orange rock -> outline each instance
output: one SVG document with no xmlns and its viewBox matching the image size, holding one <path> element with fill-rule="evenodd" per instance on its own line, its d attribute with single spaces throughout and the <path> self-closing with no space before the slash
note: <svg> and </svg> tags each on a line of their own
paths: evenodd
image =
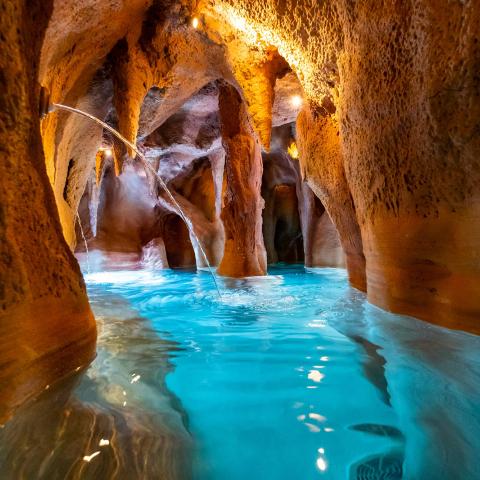
<svg viewBox="0 0 480 480">
<path fill-rule="evenodd" d="M 346 263 L 351 284 L 361 290 L 366 291 L 365 264 L 365 258 L 363 253 L 362 238 L 356 216 L 355 208 L 348 184 L 345 177 L 344 160 L 340 145 L 338 126 L 333 118 L 329 115 L 322 115 L 314 116 L 306 107 L 300 114 L 297 121 L 298 145 L 302 175 L 308 183 L 311 188 L 321 201 L 327 211 L 339 234 L 341 243 L 346 256 Z"/>
<path fill-rule="evenodd" d="M 245 107 L 240 96 L 234 87 L 225 83 L 220 86 L 219 106 L 222 137 L 226 155 L 225 162 L 226 189 L 221 217 L 224 225 L 225 233 L 225 247 L 224 256 L 217 271 L 222 275 L 233 277 L 253 276 L 266 274 L 266 254 L 263 242 L 262 227 L 262 216 L 263 200 L 260 195 L 262 172 L 262 161 L 259 141 L 255 136 Z"/>
<path fill-rule="evenodd" d="M 305 258 L 304 262 L 306 267 L 345 267 L 345 255 L 340 240 L 338 232 L 321 202 L 315 195 L 306 182 L 300 180 L 300 184 L 297 188 L 299 198 L 303 237 L 305 254 Z"/>
<path fill-rule="evenodd" d="M 40 393 L 44 388 L 92 359 L 95 351 L 96 327 L 88 302 L 80 270 L 63 237 L 53 195 L 46 172 L 39 127 L 38 107 L 39 101 L 39 86 L 36 80 L 42 38 L 51 12 L 51 2 L 35 2 L 31 5 L 19 0 L 0 2 L 1 15 L 0 20 L 0 62 L 2 73 L 0 93 L 0 142 L 1 148 L 0 177 L 0 323 L 2 331 L 0 349 L 0 422 L 4 421 L 22 403 Z"/>
</svg>

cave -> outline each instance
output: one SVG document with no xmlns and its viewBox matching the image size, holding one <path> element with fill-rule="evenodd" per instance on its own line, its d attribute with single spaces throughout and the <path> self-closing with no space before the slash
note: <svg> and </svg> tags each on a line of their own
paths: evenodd
<svg viewBox="0 0 480 480">
<path fill-rule="evenodd" d="M 467 480 L 480 478 L 480 4 L 476 0 L 0 0 L 0 479 L 128 479 L 213 480 L 344 479 Z"/>
</svg>

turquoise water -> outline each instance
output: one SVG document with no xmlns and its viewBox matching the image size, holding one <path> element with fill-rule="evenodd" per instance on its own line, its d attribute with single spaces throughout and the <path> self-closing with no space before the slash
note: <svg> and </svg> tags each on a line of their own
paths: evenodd
<svg viewBox="0 0 480 480">
<path fill-rule="evenodd" d="M 278 266 L 270 269 L 268 277 L 239 280 L 220 280 L 223 298 L 219 298 L 207 272 L 169 271 L 153 272 L 127 262 L 110 271 L 92 261 L 92 273 L 85 275 L 89 294 L 99 325 L 98 357 L 74 385 L 50 393 L 0 430 L 0 478 L 27 478 L 136 479 L 265 480 L 356 479 L 467 480 L 480 478 L 480 338 L 466 333 L 449 331 L 406 317 L 390 314 L 368 304 L 363 294 L 349 287 L 344 269 L 305 270 L 302 266 Z"/>
<path fill-rule="evenodd" d="M 300 266 L 270 268 L 269 277 L 223 281 L 220 300 L 208 273 L 127 271 L 94 273 L 86 277 L 95 310 L 97 294 L 101 302 L 106 291 L 120 296 L 149 321 L 159 337 L 179 346 L 169 355 L 173 368 L 166 376 L 166 387 L 178 399 L 186 415 L 185 425 L 193 440 L 193 477 L 204 480 L 246 479 L 328 479 L 361 478 L 461 479 L 480 478 L 479 452 L 480 446 L 480 338 L 468 334 L 441 329 L 415 320 L 386 313 L 368 304 L 363 294 L 349 288 L 345 270 L 329 269 L 306 271 Z"/>
</svg>

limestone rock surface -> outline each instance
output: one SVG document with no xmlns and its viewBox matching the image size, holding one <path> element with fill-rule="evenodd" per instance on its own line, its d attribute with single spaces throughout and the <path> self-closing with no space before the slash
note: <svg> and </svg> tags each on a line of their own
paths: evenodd
<svg viewBox="0 0 480 480">
<path fill-rule="evenodd" d="M 40 133 L 38 110 L 40 90 L 36 80 L 42 39 L 52 10 L 51 2 L 35 2 L 32 6 L 20 0 L 0 2 L 0 70 L 0 222 L 0 381 L 0 423 L 4 422 L 21 403 L 35 396 L 46 387 L 92 359 L 95 347 L 96 329 L 94 320 L 88 304 L 84 283 L 78 266 L 62 235 L 55 200 L 47 177 Z"/>
</svg>

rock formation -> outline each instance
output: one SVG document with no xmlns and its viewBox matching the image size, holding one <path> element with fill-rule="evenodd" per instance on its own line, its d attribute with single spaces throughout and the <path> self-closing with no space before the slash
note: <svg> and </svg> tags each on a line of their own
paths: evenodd
<svg viewBox="0 0 480 480">
<path fill-rule="evenodd" d="M 344 251 L 351 284 L 361 290 L 366 290 L 365 269 L 365 260 L 363 252 L 362 239 L 358 224 L 353 201 L 345 175 L 338 126 L 334 120 L 328 115 L 322 115 L 315 119 L 309 110 L 305 109 L 301 113 L 297 122 L 298 142 L 302 175 L 326 208 L 339 233 Z"/>
<path fill-rule="evenodd" d="M 479 213 L 478 187 L 480 183 L 478 157 L 480 142 L 477 128 L 480 116 L 478 66 L 480 12 L 475 3 L 422 0 L 399 4 L 392 2 L 381 4 L 372 0 L 360 2 L 287 2 L 232 0 L 204 3 L 205 23 L 213 29 L 224 21 L 236 32 L 227 42 L 230 46 L 240 38 L 249 45 L 265 50 L 274 45 L 300 79 L 307 101 L 298 126 L 301 159 L 308 182 L 321 199 L 340 234 L 352 283 L 367 292 L 369 300 L 382 307 L 450 326 L 478 330 L 480 287 L 478 253 L 480 238 L 477 226 Z M 315 141 L 320 149 L 321 138 L 325 144 L 324 152 L 316 150 Z M 339 216 L 339 208 L 345 209 L 345 215 Z M 333 166 L 322 163 L 328 158 Z"/>
<path fill-rule="evenodd" d="M 40 87 L 36 81 L 41 45 L 51 11 L 51 2 L 34 2 L 34 6 L 17 0 L 0 3 L 0 56 L 1 76 L 0 139 L 1 151 L 0 170 L 2 179 L 0 183 L 0 317 L 1 332 L 0 363 L 0 422 L 4 421 L 17 406 L 49 385 L 92 359 L 94 353 L 96 333 L 95 323 L 89 307 L 80 270 L 63 237 L 53 194 L 48 181 L 41 141 L 38 112 Z"/>
<path fill-rule="evenodd" d="M 226 153 L 225 164 L 226 189 L 221 217 L 225 228 L 225 249 L 223 258 L 218 271 L 223 275 L 236 277 L 262 275 L 266 274 L 266 257 L 261 228 L 263 201 L 260 194 L 262 172 L 261 151 L 260 144 L 254 133 L 249 121 L 247 111 L 240 95 L 234 87 L 225 83 L 220 86 L 219 107 L 223 145 Z"/>
<path fill-rule="evenodd" d="M 324 207 L 301 174 L 299 162 L 287 153 L 294 141 L 292 124 L 288 123 L 274 128 L 272 136 L 272 152 L 263 156 L 264 171 L 262 183 L 262 195 L 266 204 L 263 216 L 263 228 L 269 263 L 279 261 L 304 261 L 306 267 L 345 267 L 344 255 L 337 231 Z M 290 119 L 282 114 L 275 119 L 278 124 Z M 279 255 L 277 243 L 283 245 L 283 254 Z M 282 97 L 280 90 L 279 102 Z"/>
<path fill-rule="evenodd" d="M 264 275 L 268 259 L 300 260 L 302 251 L 307 265 L 341 265 L 344 255 L 352 285 L 367 292 L 370 301 L 381 307 L 452 327 L 479 331 L 480 303 L 480 163 L 480 78 L 480 8 L 475 1 L 419 0 L 408 2 L 349 1 L 203 0 L 39 1 L 1 0 L 0 142 L 2 149 L 0 202 L 0 264 L 4 341 L 0 354 L 3 415 L 51 381 L 92 358 L 95 330 L 79 269 L 70 251 L 77 244 L 78 215 L 90 246 L 141 253 L 146 246 L 162 266 L 205 266 L 203 255 L 179 214 L 177 205 L 162 190 L 154 171 L 163 177 L 187 214 L 189 226 L 201 240 L 210 262 L 225 276 Z M 87 119 L 55 110 L 39 120 L 40 86 L 51 102 L 76 106 L 106 120 L 145 153 L 151 167 L 146 171 L 131 152 Z M 288 142 L 275 145 L 275 127 L 288 129 Z M 97 151 L 113 150 L 111 158 L 100 161 L 95 173 Z M 299 155 L 298 162 L 285 153 L 295 140 Z M 135 196 L 127 195 L 133 183 Z"/>
</svg>

